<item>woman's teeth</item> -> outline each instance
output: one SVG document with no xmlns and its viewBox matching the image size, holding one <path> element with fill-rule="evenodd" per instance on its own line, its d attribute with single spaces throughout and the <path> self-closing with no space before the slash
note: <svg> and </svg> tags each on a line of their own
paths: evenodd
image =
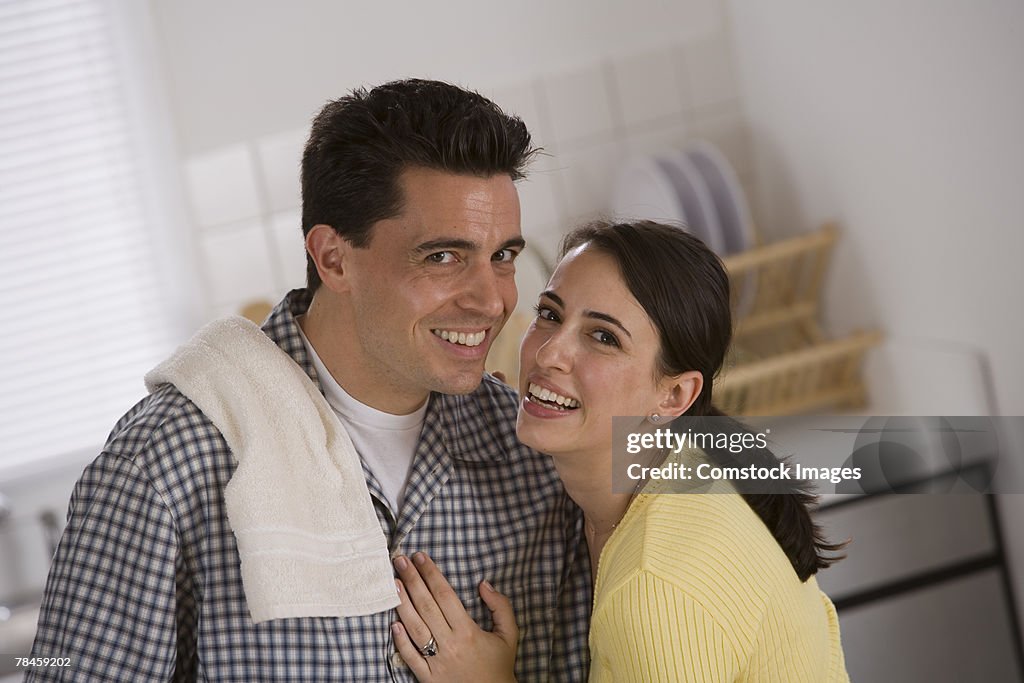
<svg viewBox="0 0 1024 683">
<path fill-rule="evenodd" d="M 434 330 L 431 332 L 446 341 L 472 347 L 476 346 L 482 343 L 486 335 L 486 331 L 470 333 L 442 330 Z"/>
<path fill-rule="evenodd" d="M 576 399 L 563 396 L 551 391 L 536 384 L 530 382 L 528 391 L 531 396 L 545 402 L 557 404 L 563 409 L 571 409 L 578 408 L 580 404 Z"/>
</svg>

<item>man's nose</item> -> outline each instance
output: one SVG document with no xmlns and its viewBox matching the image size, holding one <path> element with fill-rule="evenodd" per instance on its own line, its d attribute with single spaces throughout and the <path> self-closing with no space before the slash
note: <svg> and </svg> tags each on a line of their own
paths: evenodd
<svg viewBox="0 0 1024 683">
<path fill-rule="evenodd" d="M 506 312 L 515 306 L 516 291 L 513 276 L 497 273 L 490 261 L 475 266 L 467 274 L 459 304 L 464 309 L 478 313 L 491 319 L 503 318 Z"/>
</svg>

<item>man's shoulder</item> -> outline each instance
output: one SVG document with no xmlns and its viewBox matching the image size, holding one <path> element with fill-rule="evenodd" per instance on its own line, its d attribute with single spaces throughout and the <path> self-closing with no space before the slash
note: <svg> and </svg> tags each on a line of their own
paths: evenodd
<svg viewBox="0 0 1024 683">
<path fill-rule="evenodd" d="M 511 386 L 489 374 L 485 374 L 478 388 L 473 394 L 493 403 L 495 411 L 505 418 L 514 422 L 518 413 L 519 393 Z"/>
<path fill-rule="evenodd" d="M 499 432 L 501 436 L 514 438 L 518 404 L 518 394 L 513 388 L 486 373 L 479 385 L 471 392 L 464 394 L 434 394 L 438 401 L 435 409 L 427 413 L 444 417 L 443 422 L 449 427 L 457 430 L 484 431 Z"/>
<path fill-rule="evenodd" d="M 516 434 L 516 423 L 519 401 L 519 395 L 513 388 L 489 375 L 485 375 L 479 386 L 471 393 L 459 395 L 440 395 L 440 401 L 432 413 L 443 427 L 448 452 L 458 460 L 483 464 L 488 463 L 508 468 L 506 474 L 514 473 L 528 479 L 550 483 L 558 480 L 551 459 L 520 442 Z"/>
<path fill-rule="evenodd" d="M 513 449 L 524 453 L 532 451 L 518 441 L 515 431 L 518 406 L 518 394 L 513 388 L 488 374 L 484 376 L 477 388 L 468 394 L 454 395 L 441 395 L 440 411 L 443 415 L 443 420 L 456 442 L 448 444 L 458 451 L 471 445 L 475 447 L 481 438 L 485 438 L 504 450 Z"/>
<path fill-rule="evenodd" d="M 197 406 L 172 385 L 164 384 L 141 400 L 119 420 L 110 434 L 103 450 L 104 455 L 130 460 L 158 489 L 180 488 L 189 477 L 205 478 L 202 473 L 217 468 L 230 470 L 233 466 L 231 451 L 218 429 Z"/>
</svg>

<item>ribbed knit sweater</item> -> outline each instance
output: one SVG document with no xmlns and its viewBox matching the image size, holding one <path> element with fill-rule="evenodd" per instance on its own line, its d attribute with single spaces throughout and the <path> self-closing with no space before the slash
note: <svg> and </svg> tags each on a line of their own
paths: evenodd
<svg viewBox="0 0 1024 683">
<path fill-rule="evenodd" d="M 841 648 L 837 615 L 831 602 L 819 589 L 813 576 L 802 584 L 787 557 L 760 519 L 737 493 L 650 494 L 651 486 L 636 498 L 602 552 L 599 563 L 590 636 L 591 683 L 716 682 L 826 683 L 848 680 Z"/>
</svg>

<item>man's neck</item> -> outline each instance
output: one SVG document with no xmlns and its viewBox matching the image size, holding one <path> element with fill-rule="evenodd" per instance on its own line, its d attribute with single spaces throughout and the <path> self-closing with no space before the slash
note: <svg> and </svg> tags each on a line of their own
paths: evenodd
<svg viewBox="0 0 1024 683">
<path fill-rule="evenodd" d="M 430 394 L 407 393 L 390 390 L 380 382 L 380 378 L 365 378 L 366 368 L 359 366 L 358 355 L 353 353 L 353 346 L 359 342 L 350 336 L 351 325 L 345 325 L 339 316 L 328 310 L 334 304 L 326 302 L 318 291 L 314 296 L 306 314 L 299 319 L 298 323 L 323 364 L 337 383 L 352 397 L 364 404 L 381 411 L 396 415 L 407 415 L 421 408 Z"/>
</svg>

